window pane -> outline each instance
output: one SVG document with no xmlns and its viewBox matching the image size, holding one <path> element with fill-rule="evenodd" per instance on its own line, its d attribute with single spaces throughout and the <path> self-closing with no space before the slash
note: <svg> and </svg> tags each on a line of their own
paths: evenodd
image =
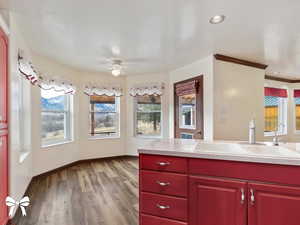
<svg viewBox="0 0 300 225">
<path fill-rule="evenodd" d="M 196 125 L 196 95 L 194 94 L 190 94 L 188 95 L 184 95 L 179 97 L 179 110 L 180 116 L 179 114 L 180 122 L 180 128 L 195 129 Z"/>
<path fill-rule="evenodd" d="M 114 135 L 118 134 L 118 128 L 119 130 L 118 121 L 118 105 L 116 101 L 118 99 L 114 96 L 96 96 L 96 95 L 90 97 L 90 111 L 91 109 L 90 117 L 90 133 L 92 136 L 97 135 L 105 136 Z"/>
<path fill-rule="evenodd" d="M 61 111 L 66 110 L 65 108 L 67 95 L 61 95 L 61 93 L 60 92 L 56 92 L 52 90 L 49 91 L 41 90 L 41 103 L 42 109 L 43 111 L 52 110 L 56 110 Z"/>
<path fill-rule="evenodd" d="M 95 104 L 94 105 L 94 109 L 91 111 L 98 112 L 116 112 L 116 106 L 115 104 L 103 103 L 97 103 Z"/>
<path fill-rule="evenodd" d="M 137 96 L 136 99 L 137 102 L 136 107 L 136 133 L 137 135 L 150 136 L 160 136 L 161 132 L 161 97 L 159 96 L 150 96 L 146 95 L 144 96 Z"/>
<path fill-rule="evenodd" d="M 137 111 L 140 112 L 160 112 L 161 110 L 161 97 L 159 96 L 137 96 Z"/>
<path fill-rule="evenodd" d="M 161 132 L 161 112 L 137 112 L 137 135 L 154 136 L 159 136 Z"/>
<path fill-rule="evenodd" d="M 276 131 L 278 130 L 278 126 L 279 110 L 279 97 L 265 96 L 265 132 L 269 132 Z"/>
<path fill-rule="evenodd" d="M 117 132 L 117 128 L 116 124 L 117 120 L 117 113 L 102 113 L 98 112 L 96 113 L 91 113 L 91 129 L 92 127 L 91 135 L 98 134 L 102 134 L 107 135 L 116 134 Z"/>
<path fill-rule="evenodd" d="M 65 126 L 65 113 L 61 112 L 42 112 L 42 142 L 44 143 L 48 143 L 60 141 L 66 139 Z"/>
</svg>

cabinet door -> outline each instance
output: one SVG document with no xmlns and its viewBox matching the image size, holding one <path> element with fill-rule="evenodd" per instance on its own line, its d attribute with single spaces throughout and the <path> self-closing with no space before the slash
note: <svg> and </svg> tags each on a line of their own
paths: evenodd
<svg viewBox="0 0 300 225">
<path fill-rule="evenodd" d="M 7 135 L 7 131 L 1 130 L 0 131 L 0 224 L 5 224 L 5 223 L 7 219 L 7 208 L 5 202 L 5 198 L 7 197 L 8 193 L 8 155 L 7 146 L 8 142 Z"/>
<path fill-rule="evenodd" d="M 248 188 L 249 192 L 248 211 L 248 225 L 299 225 L 300 221 L 300 187 L 293 187 L 276 185 L 266 184 L 253 183 L 249 183 Z"/>
<path fill-rule="evenodd" d="M 7 55 L 8 57 L 7 50 L 8 52 L 7 45 L 7 39 L 0 27 L 0 129 L 6 128 L 7 126 Z"/>
<path fill-rule="evenodd" d="M 190 225 L 245 225 L 247 221 L 246 219 L 247 207 L 247 183 L 245 182 L 224 179 L 193 176 L 190 177 L 189 203 L 190 201 L 189 210 Z"/>
</svg>

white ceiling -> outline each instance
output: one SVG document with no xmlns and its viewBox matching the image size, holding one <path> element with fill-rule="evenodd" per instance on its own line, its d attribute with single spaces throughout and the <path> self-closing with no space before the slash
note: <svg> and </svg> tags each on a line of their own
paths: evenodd
<svg viewBox="0 0 300 225">
<path fill-rule="evenodd" d="M 108 66 L 100 63 L 107 58 L 120 58 L 127 62 L 125 74 L 140 74 L 166 71 L 177 68 L 211 54 L 218 53 L 268 64 L 268 74 L 289 77 L 300 78 L 300 0 L 251 0 L 246 1 L 240 0 L 41 0 L 11 0 L 10 9 L 19 12 L 22 16 L 19 22 L 26 38 L 32 49 L 38 53 L 49 57 L 66 64 L 89 71 L 107 71 Z M 227 17 L 224 23 L 217 25 L 208 24 L 209 18 L 217 14 L 223 14 Z"/>
</svg>

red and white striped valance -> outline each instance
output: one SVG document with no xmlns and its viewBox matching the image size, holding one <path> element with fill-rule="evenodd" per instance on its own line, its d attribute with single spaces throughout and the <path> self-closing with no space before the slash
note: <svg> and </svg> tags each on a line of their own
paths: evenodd
<svg viewBox="0 0 300 225">
<path fill-rule="evenodd" d="M 266 87 L 264 88 L 265 96 L 269 96 L 276 97 L 286 98 L 288 97 L 287 90 L 287 89 L 274 88 L 268 87 Z"/>
<path fill-rule="evenodd" d="M 37 73 L 33 67 L 32 63 L 24 59 L 24 58 L 19 52 L 18 59 L 18 68 L 20 73 L 33 84 L 36 84 L 38 80 L 38 76 Z"/>
<path fill-rule="evenodd" d="M 46 76 L 43 75 L 36 70 L 31 62 L 23 56 L 23 54 L 19 50 L 18 59 L 19 72 L 34 85 L 36 85 L 45 90 L 52 90 L 58 92 L 60 92 L 66 94 L 75 94 L 76 90 L 75 86 L 70 83 L 70 82 Z"/>
<path fill-rule="evenodd" d="M 294 90 L 294 98 L 300 98 L 300 90 Z"/>
</svg>

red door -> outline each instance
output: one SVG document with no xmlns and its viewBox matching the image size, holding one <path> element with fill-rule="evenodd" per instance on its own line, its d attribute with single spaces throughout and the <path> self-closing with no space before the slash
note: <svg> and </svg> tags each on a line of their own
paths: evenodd
<svg viewBox="0 0 300 225">
<path fill-rule="evenodd" d="M 203 177 L 194 176 L 190 178 L 189 202 L 190 200 L 189 211 L 189 225 L 246 225 L 247 221 L 247 183 L 245 182 L 224 179 Z"/>
<path fill-rule="evenodd" d="M 7 218 L 7 208 L 5 202 L 5 198 L 7 197 L 8 193 L 8 187 L 7 182 L 8 184 L 7 176 L 8 172 L 7 157 L 8 159 L 7 152 L 7 146 L 8 142 L 7 135 L 7 131 L 3 130 L 0 130 L 0 178 L 1 182 L 0 189 L 0 225 L 6 224 Z"/>
<path fill-rule="evenodd" d="M 7 127 L 7 39 L 4 33 L 0 27 L 0 129 L 8 128 Z"/>
<path fill-rule="evenodd" d="M 7 213 L 7 208 L 5 204 L 5 199 L 8 194 L 8 134 L 7 127 L 8 129 L 7 118 L 7 62 L 8 57 L 7 38 L 3 31 L 0 28 L 0 225 L 6 224 L 8 218 Z"/>
<path fill-rule="evenodd" d="M 248 206 L 248 224 L 251 225 L 300 225 L 300 187 L 293 187 L 276 185 L 266 184 L 253 183 L 249 183 L 248 188 L 249 192 L 248 199 L 249 197 Z"/>
</svg>

